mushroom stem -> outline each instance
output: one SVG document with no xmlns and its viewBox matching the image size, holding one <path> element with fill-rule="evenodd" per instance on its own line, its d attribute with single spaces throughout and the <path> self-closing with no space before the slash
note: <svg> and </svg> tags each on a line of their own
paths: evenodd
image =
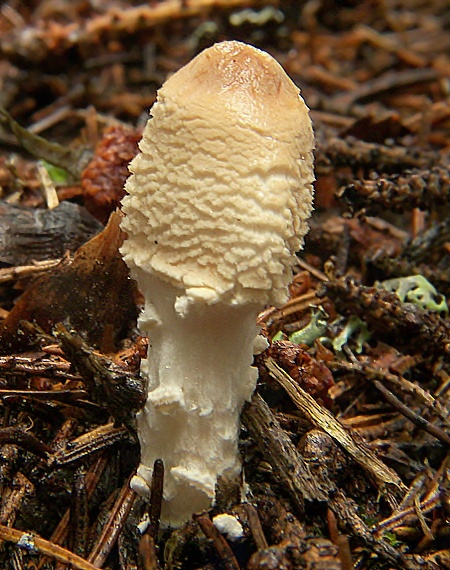
<svg viewBox="0 0 450 570">
<path fill-rule="evenodd" d="M 141 465 L 131 485 L 139 494 L 148 494 L 152 471 L 151 467 L 156 459 L 163 458 L 165 466 L 164 499 L 162 521 L 175 527 L 189 519 L 192 514 L 208 508 L 213 501 L 218 476 L 233 480 L 241 473 L 237 450 L 240 412 L 245 401 L 250 398 L 255 388 L 257 373 L 251 366 L 253 359 L 253 341 L 259 332 L 255 322 L 260 307 L 254 304 L 239 306 L 213 305 L 206 307 L 204 300 L 188 305 L 187 314 L 176 310 L 179 290 L 157 278 L 143 275 L 137 281 L 153 292 L 153 303 L 147 302 L 139 323 L 141 330 L 149 335 L 148 357 L 141 364 L 142 374 L 148 378 L 148 399 L 144 410 L 138 414 L 137 424 L 142 453 Z"/>
</svg>

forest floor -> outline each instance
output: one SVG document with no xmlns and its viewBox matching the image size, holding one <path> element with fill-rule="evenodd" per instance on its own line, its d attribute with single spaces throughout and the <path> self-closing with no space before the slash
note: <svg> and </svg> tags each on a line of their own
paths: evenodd
<svg viewBox="0 0 450 570">
<path fill-rule="evenodd" d="M 450 569 L 450 325 L 447 302 L 450 296 L 450 79 L 450 11 L 446 0 L 283 1 L 203 0 L 132 2 L 121 0 L 7 0 L 0 9 L 0 565 L 7 569 L 249 569 Z M 271 346 L 255 360 L 259 370 L 258 391 L 242 413 L 241 450 L 248 493 L 244 503 L 231 485 L 221 484 L 215 506 L 176 530 L 158 528 L 164 474 L 160 465 L 155 468 L 150 503 L 138 498 L 128 484 L 140 460 L 133 419 L 145 398 L 138 370 L 148 342 L 135 331 L 139 296 L 118 253 L 121 237 L 116 209 L 149 110 L 164 79 L 212 43 L 231 39 L 248 42 L 273 54 L 298 86 L 311 111 L 316 138 L 315 210 L 285 306 L 264 310 L 258 321 Z M 234 516 L 243 527 L 242 537 L 234 541 L 218 532 L 212 519 L 221 512 Z"/>
</svg>

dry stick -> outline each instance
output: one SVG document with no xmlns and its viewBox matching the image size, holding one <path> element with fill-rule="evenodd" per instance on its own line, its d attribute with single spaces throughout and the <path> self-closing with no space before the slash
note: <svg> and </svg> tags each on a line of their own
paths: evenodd
<svg viewBox="0 0 450 570">
<path fill-rule="evenodd" d="M 339 443 L 360 466 L 369 473 L 377 485 L 382 489 L 387 491 L 388 497 L 393 487 L 401 497 L 406 493 L 407 488 L 395 472 L 387 467 L 363 442 L 355 441 L 350 431 L 343 426 L 331 413 L 315 401 L 313 397 L 308 394 L 282 369 L 276 363 L 273 359 L 268 358 L 266 364 L 271 374 L 287 392 L 295 404 L 313 425 L 323 430 Z"/>
<path fill-rule="evenodd" d="M 147 529 L 140 541 L 139 548 L 144 570 L 158 570 L 159 566 L 156 551 L 156 539 L 158 532 L 161 514 L 161 510 L 163 497 L 164 473 L 164 465 L 162 459 L 156 459 L 153 465 L 153 471 L 151 483 L 151 488 L 149 505 L 149 524 Z"/>
<path fill-rule="evenodd" d="M 88 557 L 88 561 L 97 567 L 101 568 L 108 556 L 118 537 L 135 501 L 136 493 L 130 487 L 131 475 L 125 483 L 114 505 L 108 521 L 103 530 L 96 544 Z"/>
<path fill-rule="evenodd" d="M 386 381 L 398 387 L 403 391 L 413 396 L 428 407 L 430 412 L 434 411 L 445 424 L 450 429 L 450 422 L 449 411 L 440 402 L 424 389 L 417 385 L 384 369 L 379 369 L 356 360 L 353 362 L 335 361 L 328 363 L 328 367 L 332 370 L 341 370 L 354 373 L 360 375 L 366 380 L 372 382 L 393 406 L 420 428 L 425 430 L 444 443 L 449 445 L 450 441 L 450 436 L 442 429 L 432 424 L 399 401 L 394 394 L 385 388 L 382 382 Z"/>
<path fill-rule="evenodd" d="M 96 460 L 89 469 L 85 477 L 85 482 L 87 497 L 88 501 L 91 498 L 97 486 L 98 482 L 104 471 L 108 463 L 108 456 L 103 452 Z M 70 518 L 70 508 L 68 508 L 51 536 L 51 543 L 62 545 L 67 538 L 69 532 Z M 44 563 L 44 559 L 42 557 L 38 564 L 38 570 L 40 570 Z"/>
<path fill-rule="evenodd" d="M 409 491 L 402 511 L 400 509 L 388 518 L 378 523 L 374 531 L 378 535 L 382 533 L 393 529 L 401 524 L 406 524 L 407 520 L 414 520 L 417 518 L 416 507 L 413 503 L 416 495 L 417 497 L 421 489 L 420 488 Z M 439 469 L 433 477 L 429 490 L 424 498 L 420 503 L 420 512 L 427 513 L 440 506 L 442 502 L 442 489 L 450 462 L 450 455 L 449 453 L 442 463 Z M 420 485 L 420 478 L 417 484 Z"/>
<path fill-rule="evenodd" d="M 54 268 L 61 264 L 62 259 L 51 260 L 37 261 L 30 265 L 11 267 L 0 269 L 0 283 L 4 283 L 44 272 Z"/>
<path fill-rule="evenodd" d="M 149 519 L 150 523 L 147 531 L 152 537 L 156 537 L 158 533 L 160 521 L 163 496 L 164 474 L 164 463 L 160 458 L 154 461 L 151 485 L 150 500 L 150 506 Z"/>
<path fill-rule="evenodd" d="M 420 567 L 414 559 L 409 560 L 387 543 L 372 535 L 371 531 L 358 515 L 356 504 L 341 491 L 337 490 L 334 483 L 311 475 L 305 462 L 284 431 L 267 405 L 261 397 L 256 394 L 249 405 L 244 409 L 243 420 L 251 436 L 256 442 L 261 452 L 274 468 L 274 473 L 277 479 L 290 495 L 292 501 L 298 509 L 303 510 L 303 489 L 307 489 L 304 499 L 328 500 L 328 504 L 335 514 L 338 520 L 345 524 L 353 534 L 363 540 L 366 546 L 382 558 L 398 568 L 410 570 L 435 570 L 434 565 L 426 563 L 420 558 Z"/>
<path fill-rule="evenodd" d="M 85 557 L 87 553 L 87 547 L 89 527 L 89 512 L 87 491 L 86 484 L 86 474 L 83 468 L 79 468 L 75 474 L 73 484 L 70 511 L 70 525 L 71 535 L 70 546 L 72 551 L 81 556 Z"/>
<path fill-rule="evenodd" d="M 23 500 L 34 493 L 34 485 L 21 473 L 17 472 L 12 480 L 11 491 L 9 495 L 6 499 L 4 492 L 2 498 L 2 503 L 0 507 L 0 524 L 3 524 L 7 526 L 14 524 L 18 512 L 20 511 Z"/>
<path fill-rule="evenodd" d="M 91 498 L 97 486 L 98 482 L 106 467 L 108 462 L 108 455 L 103 454 L 99 457 L 98 457 L 89 470 L 85 477 L 85 484 L 88 501 Z M 70 509 L 67 510 L 53 533 L 51 538 L 52 542 L 59 544 L 63 543 L 66 539 L 68 532 L 68 528 L 70 517 Z"/>
<path fill-rule="evenodd" d="M 264 312 L 260 315 L 260 320 L 268 325 L 284 320 L 287 317 L 293 314 L 298 313 L 311 307 L 311 305 L 319 305 L 323 304 L 323 299 L 318 299 L 315 291 L 313 291 L 305 294 L 300 297 L 296 297 L 290 300 L 284 305 L 278 309 L 274 307 Z"/>
<path fill-rule="evenodd" d="M 0 525 L 0 539 L 18 544 L 22 547 L 30 551 L 39 553 L 69 565 L 75 570 L 98 570 L 99 566 L 95 566 L 85 560 L 62 547 L 54 544 L 33 534 L 28 533 Z"/>
<path fill-rule="evenodd" d="M 71 447 L 57 452 L 51 458 L 57 466 L 67 465 L 84 457 L 100 450 L 104 449 L 128 438 L 128 430 L 124 427 L 114 427 L 114 423 L 108 423 L 97 428 L 89 432 L 84 434 L 71 442 Z"/>
<path fill-rule="evenodd" d="M 255 507 L 249 503 L 242 505 L 248 518 L 248 522 L 251 533 L 257 550 L 264 549 L 268 547 L 268 543 L 265 536 L 258 513 Z"/>
<path fill-rule="evenodd" d="M 287 487 L 293 501 L 298 510 L 302 513 L 304 506 L 304 499 L 311 500 L 327 501 L 329 489 L 318 484 L 309 467 L 301 455 L 297 452 L 288 436 L 282 429 L 264 400 L 257 393 L 252 399 L 250 404 L 244 408 L 242 418 L 251 436 L 256 442 L 259 448 L 264 449 L 264 454 L 269 456 L 270 462 L 281 475 L 282 481 Z"/>
<path fill-rule="evenodd" d="M 214 525 L 206 512 L 198 515 L 194 515 L 194 518 L 199 525 L 205 535 L 212 543 L 221 559 L 223 566 L 226 570 L 240 570 L 239 565 L 232 551 L 224 537 Z"/>
<path fill-rule="evenodd" d="M 143 570 L 159 570 L 160 567 L 158 561 L 157 555 L 156 553 L 155 538 L 149 534 L 145 533 L 142 537 L 139 543 L 139 551 Z"/>
<path fill-rule="evenodd" d="M 375 380 L 373 383 L 376 388 L 381 392 L 386 400 L 403 415 L 417 426 L 435 437 L 442 443 L 450 447 L 450 436 L 443 430 L 431 423 L 423 417 L 416 413 L 403 403 L 379 381 Z"/>
</svg>

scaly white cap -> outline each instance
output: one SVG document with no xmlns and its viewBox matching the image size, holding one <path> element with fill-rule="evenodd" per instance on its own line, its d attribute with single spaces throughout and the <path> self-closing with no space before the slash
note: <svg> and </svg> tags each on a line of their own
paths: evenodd
<svg viewBox="0 0 450 570">
<path fill-rule="evenodd" d="M 180 289 L 180 313 L 184 300 L 187 304 L 195 300 L 208 303 L 224 302 L 228 304 L 267 303 L 279 304 L 285 302 L 295 252 L 301 248 L 312 208 L 313 158 L 313 132 L 307 108 L 297 88 L 274 58 L 251 46 L 235 41 L 227 41 L 205 50 L 167 80 L 159 92 L 140 144 L 141 153 L 130 164 L 131 175 L 126 184 L 128 195 L 123 201 L 124 220 L 121 227 L 129 235 L 121 250 L 129 267 L 154 275 Z"/>
</svg>

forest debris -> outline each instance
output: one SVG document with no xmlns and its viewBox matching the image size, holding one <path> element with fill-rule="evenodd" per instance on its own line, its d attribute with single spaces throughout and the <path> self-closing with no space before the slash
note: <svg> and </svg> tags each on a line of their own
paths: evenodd
<svg viewBox="0 0 450 570">
<path fill-rule="evenodd" d="M 86 552 L 88 537 L 89 523 L 88 502 L 85 475 L 85 468 L 82 466 L 77 469 L 75 473 L 72 485 L 70 516 L 70 546 L 72 551 L 76 554 L 84 558 L 86 557 Z"/>
<path fill-rule="evenodd" d="M 447 456 L 431 482 L 422 499 L 418 492 L 419 491 L 412 488 L 407 495 L 408 502 L 402 505 L 402 508 L 398 508 L 391 516 L 378 523 L 374 529 L 374 534 L 378 536 L 388 531 L 395 530 L 398 526 L 408 524 L 416 524 L 417 518 L 417 513 L 419 509 L 422 515 L 441 507 L 445 490 L 448 486 L 448 482 L 449 474 L 448 475 L 449 456 Z M 418 503 L 416 499 L 420 499 Z"/>
<path fill-rule="evenodd" d="M 439 77 L 439 72 L 431 68 L 425 68 L 421 69 L 406 69 L 402 71 L 395 70 L 389 73 L 385 73 L 379 77 L 363 83 L 358 88 L 343 94 L 339 93 L 327 104 L 332 108 L 349 111 L 352 106 L 356 104 L 366 104 L 374 101 L 378 101 L 389 93 L 398 92 L 399 88 L 403 89 L 425 83 L 435 82 Z M 375 30 L 370 30 L 364 26 L 365 33 L 371 33 L 376 34 Z M 361 32 L 363 28 L 361 25 L 355 32 L 357 34 Z"/>
<path fill-rule="evenodd" d="M 339 549 L 339 555 L 342 565 L 342 570 L 354 570 L 351 551 L 348 539 L 348 537 L 340 533 L 338 527 L 336 518 L 332 510 L 328 508 L 327 513 L 327 519 L 330 537 L 333 542 Z"/>
<path fill-rule="evenodd" d="M 387 209 L 396 212 L 408 211 L 414 208 L 419 208 L 423 210 L 435 209 L 448 203 L 450 199 L 450 175 L 448 166 L 438 165 L 428 169 L 417 169 L 407 170 L 400 174 L 392 174 L 388 176 L 383 176 L 373 173 L 371 179 L 357 180 L 343 187 L 338 191 L 337 196 L 344 199 L 353 212 L 361 210 L 366 214 L 375 214 Z"/>
<path fill-rule="evenodd" d="M 450 274 L 448 267 L 450 256 L 447 255 L 447 261 L 444 257 L 442 266 L 434 266 L 431 264 L 416 263 L 410 259 L 406 252 L 396 257 L 391 257 L 384 252 L 371 257 L 370 255 L 367 261 L 386 276 L 395 277 L 405 277 L 410 275 L 419 274 L 434 284 L 439 291 L 446 296 L 450 296 Z"/>
<path fill-rule="evenodd" d="M 72 149 L 54 142 L 48 141 L 42 137 L 29 131 L 23 127 L 0 105 L 0 123 L 8 128 L 15 136 L 20 145 L 33 156 L 39 159 L 43 159 L 47 162 L 63 169 L 70 173 L 75 179 L 79 178 L 81 170 L 85 165 L 88 155 L 87 149 Z"/>
<path fill-rule="evenodd" d="M 67 465 L 74 462 L 78 462 L 87 456 L 109 447 L 118 443 L 129 439 L 129 434 L 126 428 L 122 427 L 116 427 L 111 423 L 101 426 L 71 441 L 68 447 L 57 451 L 50 456 L 49 461 L 50 463 L 58 466 Z"/>
<path fill-rule="evenodd" d="M 395 113 L 389 113 L 388 115 L 379 117 L 372 114 L 364 116 L 355 121 L 342 132 L 341 136 L 345 137 L 350 136 L 370 142 L 382 144 L 388 139 L 391 141 L 396 141 L 412 132 L 405 126 L 401 120 L 399 114 Z"/>
<path fill-rule="evenodd" d="M 385 398 L 391 405 L 402 413 L 406 417 L 419 427 L 423 429 L 438 439 L 447 446 L 450 446 L 450 436 L 443 430 L 431 423 L 404 404 L 390 391 L 379 381 L 375 380 L 374 384 L 378 390 L 382 393 Z"/>
<path fill-rule="evenodd" d="M 335 419 L 333 414 L 321 406 L 294 381 L 272 358 L 268 358 L 266 364 L 271 374 L 286 390 L 295 404 L 312 424 L 322 429 L 341 445 L 347 452 L 371 477 L 374 482 L 383 492 L 391 503 L 404 494 L 406 488 L 401 480 L 395 472 L 378 459 L 363 441 L 356 440 L 354 434 Z"/>
<path fill-rule="evenodd" d="M 210 11 L 221 8 L 233 9 L 242 6 L 263 6 L 267 4 L 274 4 L 273 0 L 215 0 L 191 0 L 184 2 L 177 0 L 168 0 L 152 5 L 145 4 L 129 8 L 112 7 L 103 14 L 97 15 L 86 21 L 62 25 L 52 21 L 46 22 L 42 21 L 40 26 L 22 28 L 8 34 L 4 34 L 0 43 L 0 52 L 11 59 L 19 57 L 22 62 L 37 64 L 46 58 L 53 58 L 77 47 L 90 45 L 95 46 L 101 37 L 104 43 L 107 37 L 114 37 L 121 33 L 133 34 L 140 30 L 148 30 L 162 24 L 170 22 L 176 19 L 185 19 L 206 14 Z"/>
<path fill-rule="evenodd" d="M 44 165 L 42 161 L 38 161 L 36 166 L 39 177 L 42 185 L 42 189 L 46 205 L 49 210 L 51 210 L 55 208 L 59 205 L 59 201 L 56 190 L 55 185 L 47 169 Z"/>
<path fill-rule="evenodd" d="M 34 454 L 43 459 L 49 460 L 50 448 L 31 433 L 19 427 L 7 427 L 5 428 L 0 428 L 0 445 L 4 445 L 11 444 L 16 445 Z"/>
<path fill-rule="evenodd" d="M 350 136 L 343 138 L 331 135 L 328 130 L 316 128 L 316 169 L 319 174 L 326 174 L 337 167 L 350 166 L 356 173 L 358 168 L 371 168 L 383 172 L 397 172 L 401 169 L 414 168 L 424 171 L 440 163 L 441 157 L 439 153 L 418 147 L 394 146 L 363 141 Z"/>
<path fill-rule="evenodd" d="M 0 370 L 3 376 L 12 376 L 16 379 L 15 389 L 18 389 L 17 380 L 22 375 L 36 376 L 60 379 L 61 380 L 81 380 L 78 376 L 73 375 L 70 371 L 70 366 L 69 362 L 57 356 L 48 355 L 43 351 L 35 351 L 35 352 L 15 354 L 4 356 L 0 356 Z M 33 388 L 33 386 L 29 386 L 27 392 Z"/>
<path fill-rule="evenodd" d="M 117 125 L 109 127 L 104 131 L 103 136 L 96 148 L 94 156 L 82 174 L 82 186 L 86 209 L 102 223 L 106 223 L 112 211 L 116 209 L 125 192 L 124 184 L 129 175 L 128 165 L 138 151 L 137 143 L 141 139 L 142 133 L 136 130 Z"/>
<path fill-rule="evenodd" d="M 248 570 L 271 570 L 303 568 L 310 570 L 322 568 L 329 570 L 342 570 L 337 550 L 330 541 L 324 538 L 308 537 L 303 526 L 290 510 L 288 503 L 281 498 L 269 485 L 259 484 L 255 488 L 255 501 L 262 518 L 262 524 L 269 536 L 270 544 L 258 549 L 252 556 L 247 567 Z"/>
<path fill-rule="evenodd" d="M 0 201 L 0 262 L 16 266 L 30 266 L 37 262 L 45 262 L 49 264 L 49 260 L 61 259 L 68 251 L 73 252 L 102 230 L 102 226 L 81 206 L 65 201 L 53 209 L 43 209 L 29 208 Z"/>
<path fill-rule="evenodd" d="M 430 412 L 435 413 L 450 430 L 450 413 L 440 401 L 418 385 L 394 374 L 382 368 L 355 360 L 350 363 L 343 361 L 335 361 L 328 364 L 332 370 L 350 372 L 362 376 L 367 381 L 373 382 L 378 388 L 383 381 L 389 383 L 406 394 L 411 395 L 423 405 L 427 406 Z M 406 416 L 415 423 L 448 445 L 450 444 L 450 437 L 437 426 L 428 422 L 423 416 L 423 412 L 418 418 L 416 413 L 413 420 L 409 414 Z"/>
<path fill-rule="evenodd" d="M 0 268 L 0 284 L 3 283 L 19 280 L 23 278 L 32 277 L 43 273 L 56 267 L 61 263 L 62 259 L 49 259 L 51 260 L 46 260 L 34 262 L 31 264 L 8 268 Z"/>
<path fill-rule="evenodd" d="M 159 566 L 156 551 L 156 546 L 160 522 L 163 497 L 164 473 L 164 465 L 162 460 L 156 459 L 153 465 L 153 469 L 149 501 L 148 525 L 142 535 L 139 545 L 139 550 L 143 565 L 145 570 L 158 570 Z"/>
<path fill-rule="evenodd" d="M 260 396 L 254 395 L 251 404 L 244 409 L 243 420 L 252 437 L 256 442 L 263 455 L 268 457 L 276 475 L 282 485 L 289 493 L 293 503 L 302 513 L 303 509 L 303 497 L 309 500 L 327 500 L 336 517 L 356 536 L 360 537 L 364 541 L 365 545 L 383 559 L 387 560 L 397 568 L 412 570 L 423 568 L 430 570 L 438 569 L 432 562 L 422 567 L 413 560 L 406 560 L 402 553 L 391 547 L 388 543 L 373 536 L 370 530 L 357 514 L 357 507 L 351 499 L 338 490 L 334 481 L 323 479 L 319 481 L 316 476 L 312 475 L 308 466 L 278 423 L 270 410 Z"/>
<path fill-rule="evenodd" d="M 395 256 L 390 256 L 388 252 L 377 250 L 374 254 L 367 257 L 367 263 L 389 277 L 405 277 L 411 275 L 420 275 L 432 283 L 442 294 L 450 296 L 450 274 L 448 267 L 450 260 L 450 252 L 445 253 L 445 244 L 450 242 L 450 216 L 439 223 L 433 223 L 428 229 L 411 241 Z"/>
<path fill-rule="evenodd" d="M 84 483 L 86 492 L 87 500 L 91 500 L 100 478 L 106 468 L 108 461 L 108 457 L 104 452 L 100 452 L 97 457 L 88 470 L 85 476 L 85 483 Z M 55 529 L 51 537 L 51 541 L 56 544 L 63 544 L 68 536 L 70 527 L 70 508 L 68 508 L 61 519 L 58 525 Z"/>
<path fill-rule="evenodd" d="M 268 543 L 262 527 L 260 518 L 257 510 L 252 504 L 248 503 L 244 503 L 243 508 L 248 520 L 248 525 L 254 542 L 257 550 L 266 548 L 268 547 Z"/>
<path fill-rule="evenodd" d="M 450 242 L 450 215 L 439 223 L 433 223 L 429 228 L 414 239 L 403 249 L 400 257 L 404 260 L 409 260 L 412 262 L 429 262 L 432 257 L 444 246 L 446 242 Z"/>
<path fill-rule="evenodd" d="M 335 486 L 330 482 L 317 482 L 313 476 L 308 465 L 296 451 L 288 436 L 283 430 L 267 405 L 259 395 L 255 395 L 250 404 L 245 407 L 242 418 L 251 435 L 269 459 L 282 483 L 288 489 L 294 503 L 299 511 L 302 512 L 304 499 L 324 501 L 328 498 L 329 491 Z"/>
<path fill-rule="evenodd" d="M 101 568 L 104 564 L 122 529 L 122 527 L 128 516 L 132 508 L 136 498 L 136 493 L 130 488 L 130 477 L 125 482 L 114 504 L 107 522 L 104 526 L 101 534 L 88 557 L 88 561 L 96 568 Z"/>
<path fill-rule="evenodd" d="M 2 487 L 2 502 L 0 510 L 0 524 L 8 526 L 12 526 L 16 519 L 17 514 L 20 510 L 25 499 L 34 493 L 35 489 L 33 485 L 22 473 L 17 472 L 8 488 Z"/>
<path fill-rule="evenodd" d="M 28 533 L 1 525 L 0 526 L 0 539 L 14 543 L 18 546 L 32 553 L 39 553 L 63 563 L 72 565 L 73 570 L 98 570 L 98 568 L 70 551 L 40 537 L 35 534 Z"/>
<path fill-rule="evenodd" d="M 20 298 L 0 328 L 1 349 L 3 353 L 26 349 L 27 339 L 17 334 L 21 320 L 33 321 L 39 324 L 48 333 L 56 323 L 69 320 L 71 325 L 92 344 L 101 345 L 105 340 L 105 336 L 110 330 L 112 342 L 121 337 L 128 329 L 136 317 L 136 308 L 134 302 L 134 287 L 128 276 L 128 271 L 118 251 L 122 238 L 118 226 L 121 215 L 117 214 L 110 217 L 110 221 L 104 231 L 79 249 L 72 260 L 37 280 Z"/>
<path fill-rule="evenodd" d="M 334 383 L 333 377 L 325 363 L 314 358 L 303 348 L 292 342 L 276 340 L 265 351 L 255 358 L 259 368 L 260 379 L 264 381 L 267 376 L 267 370 L 265 363 L 267 358 L 272 358 L 290 375 L 294 382 L 298 383 L 307 393 L 312 395 L 315 399 L 326 406 L 330 405 L 330 400 L 328 396 L 328 391 Z"/>
<path fill-rule="evenodd" d="M 342 491 L 338 490 L 331 499 L 329 504 L 338 520 L 343 522 L 353 535 L 357 536 L 364 541 L 366 547 L 382 559 L 387 561 L 394 566 L 402 570 L 439 570 L 439 567 L 433 562 L 416 555 L 404 555 L 401 550 L 393 547 L 385 540 L 380 539 L 375 535 L 371 531 L 368 527 L 357 514 L 358 508 L 354 501 L 344 495 Z"/>
<path fill-rule="evenodd" d="M 240 570 L 240 567 L 229 545 L 218 529 L 217 529 L 207 513 L 205 513 L 194 515 L 194 519 L 198 524 L 206 537 L 211 542 L 217 553 L 220 561 L 225 570 Z"/>
<path fill-rule="evenodd" d="M 107 408 L 109 412 L 114 418 L 117 424 L 123 423 L 128 424 L 133 421 L 135 412 L 144 405 L 146 397 L 143 383 L 136 374 L 128 372 L 128 370 L 105 357 L 97 354 L 87 345 L 79 335 L 72 331 L 67 331 L 63 325 L 56 325 L 56 334 L 66 355 L 71 362 L 91 388 L 91 396 L 96 403 Z"/>
<path fill-rule="evenodd" d="M 446 356 L 450 355 L 450 323 L 429 310 L 425 310 L 410 303 L 402 303 L 396 294 L 376 287 L 370 287 L 359 285 L 350 276 L 331 280 L 323 284 L 321 294 L 326 295 L 334 301 L 337 311 L 342 314 L 356 314 L 368 324 L 371 331 L 380 339 L 408 351 L 415 351 L 425 355 Z"/>
</svg>

